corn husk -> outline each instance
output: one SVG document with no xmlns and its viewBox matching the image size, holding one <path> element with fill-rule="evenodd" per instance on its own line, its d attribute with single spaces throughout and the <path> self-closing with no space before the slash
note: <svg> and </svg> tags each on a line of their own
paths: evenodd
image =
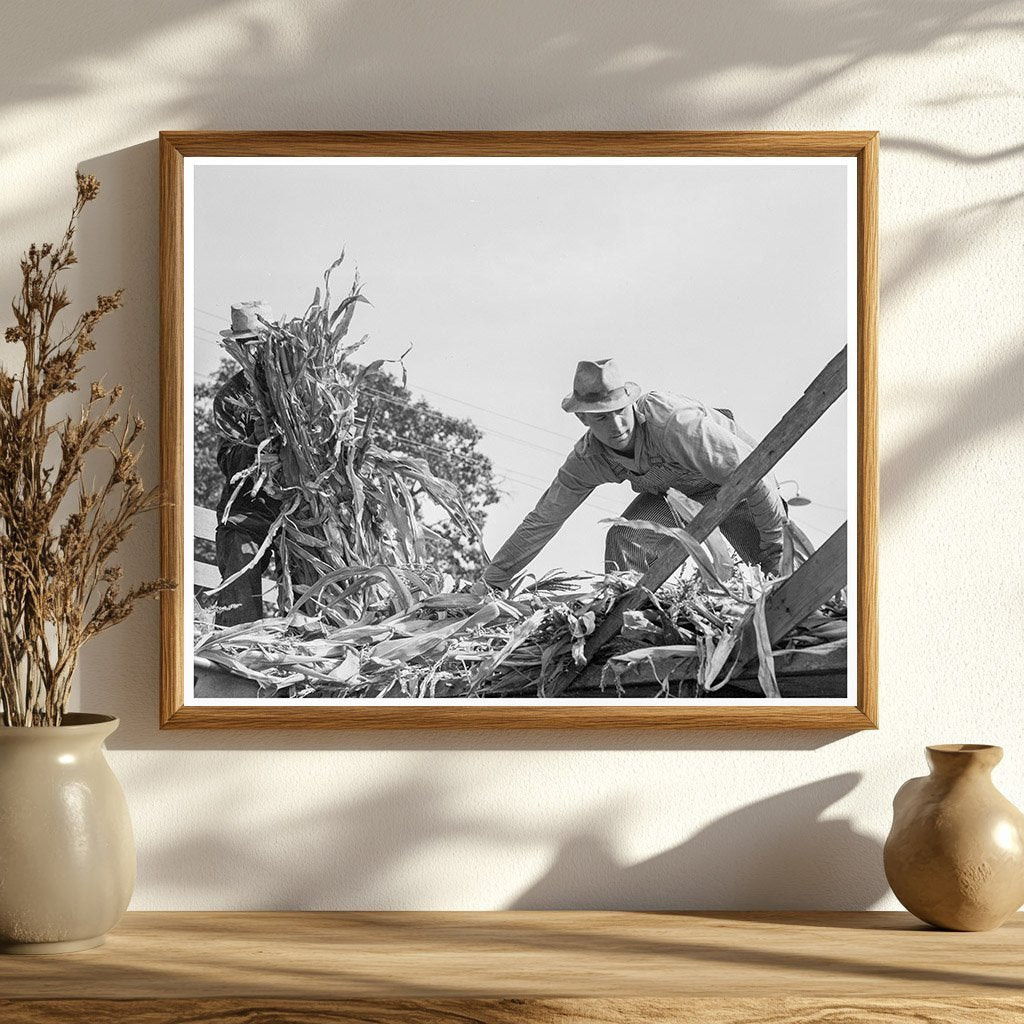
<svg viewBox="0 0 1024 1024">
<path fill-rule="evenodd" d="M 253 681 L 265 697 L 400 698 L 545 696 L 545 684 L 570 665 L 578 668 L 584 640 L 639 578 L 637 573 L 611 573 L 605 576 L 557 577 L 519 586 L 505 599 L 471 593 L 463 581 L 447 581 L 453 589 L 417 594 L 412 604 L 386 615 L 369 612 L 342 625 L 333 616 L 296 614 L 229 628 L 212 628 L 199 638 L 195 651 L 198 664 L 208 663 Z M 841 664 L 845 643 L 845 604 L 840 595 L 770 649 L 764 622 L 764 605 L 771 588 L 756 571 L 740 572 L 722 586 L 709 587 L 699 573 L 674 577 L 626 620 L 628 624 L 597 658 L 590 683 L 581 675 L 579 688 L 599 687 L 620 696 L 674 696 L 668 684 L 690 679 L 698 696 L 719 694 L 740 669 L 737 658 L 748 630 L 756 636 L 758 679 L 765 696 L 777 699 L 782 695 L 775 667 L 777 659 L 799 660 L 800 652 L 818 647 L 829 653 L 828 668 Z M 347 570 L 348 581 L 365 572 L 368 585 L 384 585 L 380 566 Z M 425 566 L 413 566 L 412 571 L 421 581 L 431 578 Z"/>
</svg>

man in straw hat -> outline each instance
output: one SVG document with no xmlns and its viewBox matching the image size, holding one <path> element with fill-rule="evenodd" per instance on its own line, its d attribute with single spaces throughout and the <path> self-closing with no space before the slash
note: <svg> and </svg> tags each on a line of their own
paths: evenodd
<svg viewBox="0 0 1024 1024">
<path fill-rule="evenodd" d="M 572 391 L 561 403 L 564 411 L 575 414 L 587 429 L 536 506 L 497 553 L 483 575 L 485 584 L 502 589 L 534 559 L 567 519 L 600 484 L 628 481 L 638 496 L 624 511 L 621 517 L 675 526 L 679 524 L 665 497 L 670 487 L 705 505 L 757 444 L 726 414 L 688 398 L 657 391 L 642 393 L 637 383 L 625 379 L 614 359 L 579 362 Z M 721 531 L 745 561 L 771 573 L 779 573 L 787 512 L 773 479 L 767 477 L 756 484 L 721 524 Z M 648 531 L 615 525 L 606 535 L 605 570 L 646 570 L 674 541 Z"/>
<path fill-rule="evenodd" d="M 226 480 L 217 506 L 216 561 L 224 581 L 251 564 L 280 510 L 280 502 L 262 493 L 252 494 L 252 478 L 239 481 L 236 476 L 254 466 L 257 446 L 266 434 L 261 419 L 254 410 L 254 401 L 245 373 L 241 369 L 223 384 L 213 400 L 213 416 L 222 439 L 217 450 L 217 462 Z M 215 620 L 221 625 L 235 625 L 263 618 L 262 576 L 270 562 L 269 549 L 259 560 L 216 595 L 219 607 Z M 234 345 L 254 345 L 264 329 L 258 318 L 271 321 L 271 309 L 263 302 L 245 302 L 231 307 L 231 328 L 220 332 L 221 336 Z"/>
</svg>

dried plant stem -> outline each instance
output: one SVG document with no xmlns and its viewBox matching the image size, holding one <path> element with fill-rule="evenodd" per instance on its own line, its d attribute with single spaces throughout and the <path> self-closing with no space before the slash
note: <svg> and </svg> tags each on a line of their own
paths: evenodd
<svg viewBox="0 0 1024 1024">
<path fill-rule="evenodd" d="M 124 391 L 120 385 L 109 392 L 95 380 L 80 415 L 50 422 L 51 405 L 62 396 L 76 392 L 84 356 L 95 348 L 93 331 L 101 319 L 121 305 L 121 291 L 97 298 L 96 306 L 79 315 L 69 331 L 58 326 L 58 316 L 71 302 L 59 280 L 62 272 L 78 261 L 72 248 L 79 216 L 87 203 L 97 196 L 100 184 L 91 176 L 78 174 L 76 202 L 61 242 L 32 245 L 21 262 L 22 286 L 12 305 L 15 323 L 4 332 L 7 343 L 23 345 L 22 371 L 16 376 L 0 370 L 0 696 L 4 725 L 58 725 L 69 703 L 73 676 L 81 646 L 102 630 L 126 618 L 137 600 L 170 586 L 165 580 L 152 580 L 120 593 L 121 568 L 109 563 L 138 516 L 157 506 L 157 492 L 145 490 L 136 468 L 142 449 L 135 442 L 145 427 L 141 418 L 113 410 Z M 83 482 L 85 460 L 96 451 L 111 456 L 110 476 L 97 491 Z M 68 496 L 77 483 L 77 501 Z"/>
</svg>

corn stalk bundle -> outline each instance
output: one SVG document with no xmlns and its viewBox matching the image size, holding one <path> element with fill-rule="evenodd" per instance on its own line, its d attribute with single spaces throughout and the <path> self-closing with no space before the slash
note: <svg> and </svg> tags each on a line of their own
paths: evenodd
<svg viewBox="0 0 1024 1024">
<path fill-rule="evenodd" d="M 216 593 L 259 562 L 272 545 L 276 556 L 279 610 L 282 614 L 301 610 L 318 614 L 339 626 L 380 605 L 409 608 L 414 602 L 404 572 L 425 560 L 427 528 L 421 521 L 416 501 L 427 498 L 478 540 L 479 532 L 455 486 L 433 475 L 424 460 L 380 448 L 373 440 L 372 411 L 363 424 L 356 421 L 356 410 L 362 388 L 382 369 L 383 359 L 358 368 L 351 359 L 367 338 L 352 342 L 347 336 L 356 306 L 365 301 L 357 273 L 347 295 L 331 310 L 330 275 L 343 262 L 344 254 L 325 272 L 323 294 L 319 287 L 303 316 L 271 323 L 260 318 L 263 328 L 257 343 L 225 342 L 225 348 L 242 367 L 259 425 L 252 466 L 232 478 L 233 498 L 243 493 L 270 497 L 280 509 L 253 561 L 210 593 Z"/>
</svg>

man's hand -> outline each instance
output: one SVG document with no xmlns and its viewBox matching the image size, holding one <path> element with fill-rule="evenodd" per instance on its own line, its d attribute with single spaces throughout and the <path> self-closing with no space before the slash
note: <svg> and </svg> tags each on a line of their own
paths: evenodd
<svg viewBox="0 0 1024 1024">
<path fill-rule="evenodd" d="M 781 553 L 768 555 L 762 558 L 759 564 L 761 571 L 766 577 L 773 578 L 778 578 L 782 573 L 782 558 Z"/>
</svg>

